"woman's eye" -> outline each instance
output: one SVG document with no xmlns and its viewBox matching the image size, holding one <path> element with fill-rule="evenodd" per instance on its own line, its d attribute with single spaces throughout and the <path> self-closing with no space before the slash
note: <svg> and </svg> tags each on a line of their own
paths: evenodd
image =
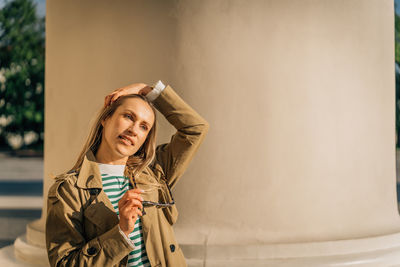
<svg viewBox="0 0 400 267">
<path fill-rule="evenodd" d="M 146 132 L 148 128 L 146 127 L 148 126 L 142 125 L 142 129 L 146 130 Z"/>
<path fill-rule="evenodd" d="M 125 114 L 125 117 L 129 117 L 127 118 L 132 119 L 132 116 L 129 114 Z"/>
</svg>

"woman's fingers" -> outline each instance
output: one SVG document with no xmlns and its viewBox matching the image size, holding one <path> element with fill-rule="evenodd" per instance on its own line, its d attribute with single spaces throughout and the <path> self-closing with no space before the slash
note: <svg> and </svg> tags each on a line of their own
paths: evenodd
<svg viewBox="0 0 400 267">
<path fill-rule="evenodd" d="M 141 201 L 134 199 L 132 199 L 127 202 L 129 203 L 126 203 L 126 205 L 132 208 L 139 207 L 137 208 L 143 209 L 143 205 Z"/>
<path fill-rule="evenodd" d="M 127 193 L 130 192 L 131 193 L 135 193 L 139 194 L 143 192 L 143 190 L 138 188 L 134 188 L 136 189 L 131 189 L 127 191 Z"/>
<path fill-rule="evenodd" d="M 140 195 L 141 191 L 138 189 L 134 189 L 132 190 L 128 190 L 122 197 L 119 201 L 118 204 L 119 209 L 126 206 L 126 205 L 135 206 L 135 205 L 140 207 L 143 208 L 142 203 L 143 199 Z"/>
<path fill-rule="evenodd" d="M 136 208 L 136 213 L 141 216 L 143 216 L 142 213 L 141 209 Z"/>
<path fill-rule="evenodd" d="M 112 104 L 113 102 L 117 100 L 120 95 L 120 93 L 116 92 L 115 92 L 111 93 L 111 94 L 107 96 L 107 102 L 106 104 L 107 106 Z"/>
<path fill-rule="evenodd" d="M 111 99 L 110 104 L 117 100 L 122 94 L 119 92 L 114 93 L 111 97 Z"/>
<path fill-rule="evenodd" d="M 111 95 L 106 96 L 105 101 L 105 106 L 111 105 L 114 101 L 115 101 L 121 96 L 126 95 L 122 92 L 124 91 L 117 91 L 110 94 Z"/>
<path fill-rule="evenodd" d="M 135 83 L 117 89 L 105 97 L 105 106 L 107 106 L 114 102 L 114 101 L 118 99 L 118 97 L 129 94 L 146 94 L 153 89 L 146 84 L 142 83 Z"/>
<path fill-rule="evenodd" d="M 105 104 L 104 102 L 105 106 L 105 107 L 111 104 L 111 99 L 114 95 L 114 93 L 112 93 L 108 95 L 105 97 Z"/>
<path fill-rule="evenodd" d="M 118 210 L 119 208 L 120 212 L 124 212 L 124 213 L 131 208 L 133 208 L 137 207 L 141 209 L 143 209 L 143 205 L 142 202 L 136 199 L 131 199 L 124 202 L 125 203 L 119 204 Z"/>
<path fill-rule="evenodd" d="M 117 99 L 120 95 L 121 89 L 116 89 L 105 97 L 104 105 L 105 107 L 109 105 Z"/>
<path fill-rule="evenodd" d="M 135 213 L 133 208 L 128 206 L 124 207 L 121 211 L 120 209 L 120 218 L 125 219 L 130 219 L 133 215 L 134 217 L 136 213 Z"/>
<path fill-rule="evenodd" d="M 129 210 L 127 212 L 129 218 L 134 217 L 136 218 L 138 215 L 142 216 L 142 212 L 138 207 L 134 207 Z"/>
<path fill-rule="evenodd" d="M 143 201 L 142 197 L 140 195 L 143 191 L 141 189 L 135 188 L 136 189 L 131 189 L 126 192 L 122 197 L 122 198 L 119 200 L 123 202 L 124 201 L 128 199 L 133 198 L 139 199 Z"/>
<path fill-rule="evenodd" d="M 122 208 L 124 209 L 120 210 L 120 217 L 122 218 L 129 219 L 134 217 L 135 219 L 138 215 L 142 216 L 142 211 L 137 207 L 136 206 L 134 207 L 128 205 L 126 206 Z"/>
<path fill-rule="evenodd" d="M 132 207 L 138 207 L 143 208 L 142 202 L 140 200 L 134 199 L 129 199 L 131 200 L 126 201 L 125 205 Z"/>
<path fill-rule="evenodd" d="M 138 208 L 137 206 L 133 205 L 128 201 L 126 204 L 119 208 L 120 214 L 120 216 L 122 216 L 126 218 L 130 216 L 128 215 L 131 214 L 133 209 Z"/>
<path fill-rule="evenodd" d="M 125 196 L 125 195 L 119 200 L 119 204 L 123 204 L 127 201 L 131 199 L 135 199 L 141 201 L 143 201 L 143 199 L 139 194 L 135 193 L 134 194 L 130 194 Z"/>
<path fill-rule="evenodd" d="M 143 215 L 141 209 L 143 209 L 142 200 L 140 196 L 140 192 L 137 188 L 136 190 L 128 190 L 118 202 L 119 218 L 120 216 L 119 224 L 122 231 L 128 236 L 134 229 L 135 223 L 138 217 Z"/>
<path fill-rule="evenodd" d="M 111 96 L 107 95 L 105 98 L 104 103 L 104 107 L 107 107 L 108 106 L 109 98 Z"/>
</svg>

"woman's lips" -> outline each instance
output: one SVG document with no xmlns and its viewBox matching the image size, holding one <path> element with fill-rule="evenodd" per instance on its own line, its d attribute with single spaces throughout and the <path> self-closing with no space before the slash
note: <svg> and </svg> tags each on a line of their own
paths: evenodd
<svg viewBox="0 0 400 267">
<path fill-rule="evenodd" d="M 127 145 L 131 145 L 132 146 L 134 145 L 133 141 L 124 135 L 120 135 L 119 138 L 121 140 Z"/>
</svg>

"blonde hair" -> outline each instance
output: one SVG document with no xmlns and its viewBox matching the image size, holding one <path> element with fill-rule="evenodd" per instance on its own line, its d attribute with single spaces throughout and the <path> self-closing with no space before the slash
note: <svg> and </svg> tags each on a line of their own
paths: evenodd
<svg viewBox="0 0 400 267">
<path fill-rule="evenodd" d="M 118 107 L 124 103 L 125 99 L 132 98 L 139 98 L 146 102 L 151 108 L 154 114 L 154 123 L 147 136 L 145 141 L 136 153 L 130 156 L 127 161 L 124 173 L 124 175 L 130 178 L 132 184 L 134 184 L 133 180 L 135 176 L 139 175 L 153 160 L 155 156 L 156 142 L 156 111 L 152 103 L 147 100 L 147 98 L 142 95 L 136 94 L 128 94 L 120 97 L 111 104 L 106 107 L 104 107 L 100 110 L 96 119 L 90 130 L 89 134 L 76 162 L 70 171 L 74 171 L 79 172 L 81 168 L 84 158 L 89 149 L 92 150 L 93 154 L 95 155 L 101 143 L 102 139 L 103 127 L 101 123 L 104 120 L 112 116 Z"/>
</svg>

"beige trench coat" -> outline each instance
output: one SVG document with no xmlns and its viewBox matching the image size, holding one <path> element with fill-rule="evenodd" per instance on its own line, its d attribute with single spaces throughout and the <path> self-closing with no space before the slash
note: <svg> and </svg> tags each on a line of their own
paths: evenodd
<svg viewBox="0 0 400 267">
<path fill-rule="evenodd" d="M 112 205 L 102 188 L 102 182 L 99 170 L 93 151 L 89 150 L 86 155 L 79 173 L 73 172 L 58 175 L 55 182 L 49 190 L 47 202 L 48 206 L 46 224 L 46 243 L 49 261 L 51 266 L 126 266 L 129 253 L 131 249 L 129 245 L 118 229 L 118 218 Z M 156 157 L 152 164 L 135 180 L 139 183 L 153 183 L 163 178 L 167 180 L 172 189 L 187 167 L 209 129 L 208 123 L 179 97 L 168 84 L 158 98 L 153 101 L 154 105 L 177 130 L 169 142 L 158 146 L 156 150 Z M 152 267 L 163 266 L 177 267 L 187 266 L 181 249 L 175 238 L 172 226 L 176 221 L 178 212 L 174 204 L 171 208 L 158 209 L 154 207 L 145 208 L 146 214 L 142 218 L 143 235 L 148 258 Z M 100 192 L 92 197 L 93 201 L 88 205 L 91 192 Z M 158 194 L 150 196 L 154 202 L 158 200 Z"/>
</svg>

